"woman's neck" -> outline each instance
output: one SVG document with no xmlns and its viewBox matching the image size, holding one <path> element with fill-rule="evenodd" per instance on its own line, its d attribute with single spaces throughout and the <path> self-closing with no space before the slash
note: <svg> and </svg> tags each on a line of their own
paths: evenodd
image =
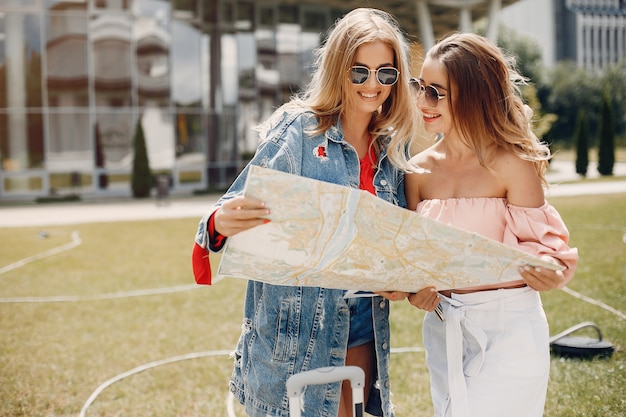
<svg viewBox="0 0 626 417">
<path fill-rule="evenodd" d="M 447 159 L 452 160 L 464 160 L 473 159 L 477 157 L 473 149 L 469 148 L 466 144 L 457 137 L 452 138 L 444 136 L 439 142 L 437 147 L 439 151 L 447 155 Z"/>
<path fill-rule="evenodd" d="M 371 114 L 357 115 L 353 115 L 341 117 L 344 140 L 353 146 L 361 159 L 366 154 L 369 148 L 371 136 L 368 128 L 371 120 Z"/>
</svg>

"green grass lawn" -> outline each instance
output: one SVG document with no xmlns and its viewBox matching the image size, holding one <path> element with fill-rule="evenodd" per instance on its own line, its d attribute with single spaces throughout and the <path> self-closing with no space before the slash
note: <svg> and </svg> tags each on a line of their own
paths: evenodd
<svg viewBox="0 0 626 417">
<path fill-rule="evenodd" d="M 103 388 L 88 408 L 85 416 L 226 416 L 226 402 L 232 361 L 224 352 L 233 349 L 239 334 L 245 281 L 228 279 L 209 287 L 180 287 L 194 283 L 190 266 L 190 254 L 198 218 L 35 228 L 0 228 L 0 268 L 70 242 L 73 231 L 78 232 L 82 241 L 76 248 L 0 273 L 0 416 L 79 416 L 81 409 L 101 384 L 125 372 L 150 363 L 196 352 L 217 352 L 211 355 L 170 363 L 137 372 Z M 617 350 L 611 359 L 584 361 L 553 357 L 546 417 L 622 417 L 626 408 L 626 360 L 623 349 L 626 339 L 626 322 L 615 314 L 558 290 L 542 295 L 553 335 L 582 321 L 594 321 Z M 581 258 L 577 273 L 569 288 L 626 313 L 626 252 L 626 194 L 617 195 L 555 198 L 551 200 L 570 227 L 572 245 L 579 248 Z M 391 384 L 398 417 L 432 416 L 424 354 L 418 351 L 392 354 Z M 392 347 L 421 347 L 421 320 L 424 314 L 403 301 L 392 305 Z M 128 297 L 116 297 L 121 292 L 168 287 L 178 288 L 178 292 Z M 49 233 L 48 239 L 37 236 L 42 229 Z M 238 416 L 243 416 L 240 407 L 235 406 Z M 590 330 L 579 335 L 595 336 Z"/>
</svg>

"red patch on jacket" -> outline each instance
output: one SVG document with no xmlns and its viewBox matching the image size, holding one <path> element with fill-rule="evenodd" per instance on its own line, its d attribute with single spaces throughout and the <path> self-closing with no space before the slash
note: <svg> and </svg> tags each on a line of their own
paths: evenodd
<svg viewBox="0 0 626 417">
<path fill-rule="evenodd" d="M 320 159 L 327 159 L 328 157 L 327 158 L 326 148 L 323 146 L 317 146 L 319 147 L 315 148 L 315 156 Z"/>
</svg>

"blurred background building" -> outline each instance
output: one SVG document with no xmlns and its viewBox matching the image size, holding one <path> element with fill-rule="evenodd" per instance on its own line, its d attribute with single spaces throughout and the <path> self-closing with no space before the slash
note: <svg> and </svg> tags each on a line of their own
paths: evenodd
<svg viewBox="0 0 626 417">
<path fill-rule="evenodd" d="M 172 194 L 224 187 L 232 181 L 256 147 L 258 140 L 251 129 L 309 80 L 312 53 L 334 21 L 353 8 L 365 6 L 381 8 L 395 15 L 418 51 L 433 44 L 436 39 L 452 31 L 471 31 L 474 20 L 487 19 L 487 37 L 497 39 L 498 23 L 521 22 L 522 29 L 539 35 L 545 59 L 549 63 L 568 57 L 589 68 L 624 58 L 625 12 L 624 0 L 571 1 L 567 0 L 344 0 L 72 0 L 0 0 L 0 198 L 27 198 L 69 193 L 100 196 L 129 196 L 133 154 L 133 140 L 138 120 L 144 129 L 150 166 L 154 173 L 170 175 Z M 509 6 L 520 9 L 507 16 Z"/>
<path fill-rule="evenodd" d="M 563 60 L 572 60 L 580 67 L 595 71 L 602 69 L 606 66 L 626 59 L 626 0 L 523 0 L 502 9 L 499 15 L 499 21 L 520 34 L 534 38 L 540 44 L 544 66 L 550 67 Z"/>
</svg>

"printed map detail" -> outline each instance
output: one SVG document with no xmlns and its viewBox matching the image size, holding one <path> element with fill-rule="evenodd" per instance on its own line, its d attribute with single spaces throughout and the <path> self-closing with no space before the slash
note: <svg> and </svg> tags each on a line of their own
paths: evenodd
<svg viewBox="0 0 626 417">
<path fill-rule="evenodd" d="M 350 290 L 381 291 L 393 290 L 415 292 L 426 286 L 434 286 L 439 290 L 497 283 L 519 279 L 518 266 L 525 264 L 556 269 L 556 265 L 500 243 L 423 217 L 414 212 L 393 205 L 367 192 L 251 165 L 244 194 L 256 197 L 266 202 L 271 211 L 271 222 L 240 233 L 228 239 L 218 270 L 218 278 L 233 277 L 261 281 L 278 285 L 311 286 Z"/>
</svg>

